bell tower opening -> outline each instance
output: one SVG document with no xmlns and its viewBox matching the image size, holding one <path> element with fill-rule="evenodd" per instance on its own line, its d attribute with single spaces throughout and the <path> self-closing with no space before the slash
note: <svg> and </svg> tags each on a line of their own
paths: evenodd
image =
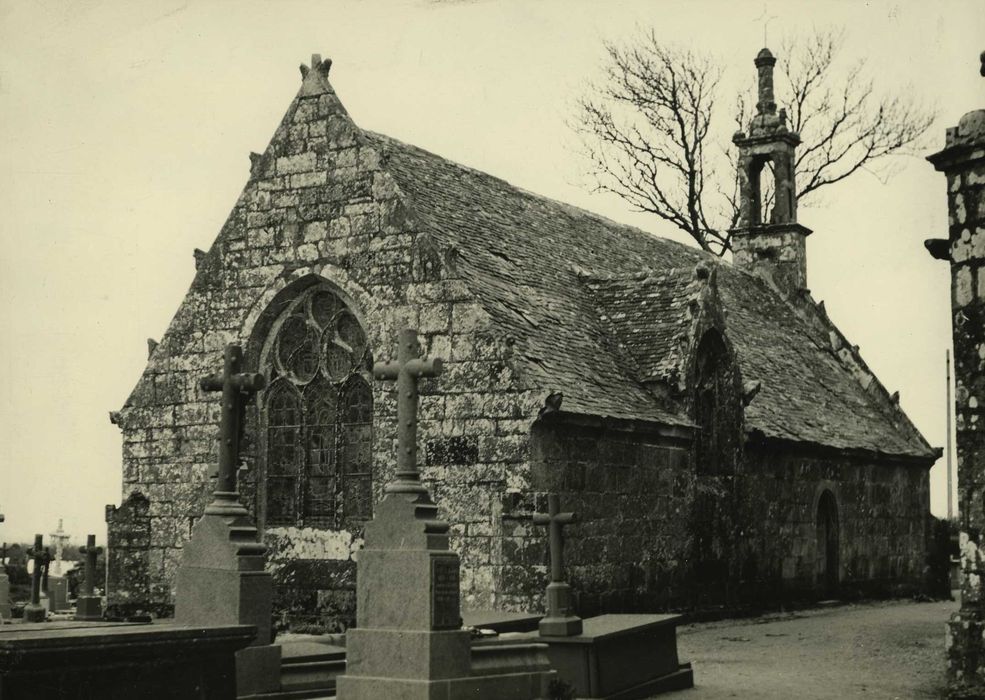
<svg viewBox="0 0 985 700">
<path fill-rule="evenodd" d="M 737 132 L 732 139 L 738 148 L 739 212 L 737 225 L 732 231 L 732 244 L 735 264 L 768 277 L 783 293 L 792 294 L 806 287 L 806 237 L 812 232 L 797 222 L 795 170 L 796 166 L 795 151 L 800 142 L 799 135 L 787 129 L 785 110 L 776 108 L 773 85 L 773 69 L 777 59 L 764 47 L 755 59 L 758 75 L 758 91 L 757 112 L 749 123 L 748 132 Z"/>
</svg>

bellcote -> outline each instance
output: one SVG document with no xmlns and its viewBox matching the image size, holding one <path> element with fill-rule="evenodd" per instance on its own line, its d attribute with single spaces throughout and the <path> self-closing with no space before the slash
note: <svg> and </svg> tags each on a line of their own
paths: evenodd
<svg viewBox="0 0 985 700">
<path fill-rule="evenodd" d="M 768 48 L 763 48 L 754 60 L 758 75 L 758 97 L 755 114 L 750 121 L 747 132 L 738 131 L 732 138 L 738 149 L 739 216 L 736 227 L 731 230 L 734 261 L 737 266 L 754 271 L 770 279 L 782 292 L 793 293 L 806 287 L 806 236 L 812 232 L 797 222 L 795 172 L 795 151 L 800 142 L 799 134 L 788 130 L 786 112 L 782 108 L 777 111 L 774 93 L 773 73 L 776 60 Z M 768 194 L 763 186 L 763 172 L 773 173 L 773 201 L 764 201 Z"/>
</svg>

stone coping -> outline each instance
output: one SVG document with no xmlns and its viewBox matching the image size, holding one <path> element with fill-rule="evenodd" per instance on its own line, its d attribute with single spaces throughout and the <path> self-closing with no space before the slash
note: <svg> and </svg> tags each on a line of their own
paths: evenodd
<svg viewBox="0 0 985 700">
<path fill-rule="evenodd" d="M 608 614 L 589 618 L 583 620 L 583 631 L 581 635 L 567 636 L 542 636 L 535 632 L 519 634 L 511 637 L 515 639 L 535 640 L 541 639 L 552 644 L 593 644 L 599 641 L 615 638 L 626 635 L 636 635 L 645 630 L 669 626 L 675 628 L 681 623 L 683 616 L 675 614 Z"/>
<path fill-rule="evenodd" d="M 501 633 L 512 632 L 523 632 L 536 630 L 539 622 L 543 615 L 523 612 L 508 612 L 492 610 L 466 610 L 461 613 L 464 626 L 482 629 L 491 629 Z"/>
</svg>

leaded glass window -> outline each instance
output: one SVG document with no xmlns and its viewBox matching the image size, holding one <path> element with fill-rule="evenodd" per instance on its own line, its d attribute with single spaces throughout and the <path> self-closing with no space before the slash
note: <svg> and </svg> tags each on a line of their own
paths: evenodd
<svg viewBox="0 0 985 700">
<path fill-rule="evenodd" d="M 343 527 L 347 521 L 369 519 L 372 514 L 372 426 L 373 404 L 367 369 L 370 363 L 365 332 L 341 299 L 324 286 L 306 290 L 284 310 L 265 349 L 265 366 L 270 382 L 264 396 L 265 473 L 263 503 L 264 520 L 268 526 L 289 525 L 330 528 Z"/>
</svg>

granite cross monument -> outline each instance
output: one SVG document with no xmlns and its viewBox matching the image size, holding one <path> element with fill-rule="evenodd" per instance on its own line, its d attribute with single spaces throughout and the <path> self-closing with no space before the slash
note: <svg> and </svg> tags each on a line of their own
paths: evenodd
<svg viewBox="0 0 985 700">
<path fill-rule="evenodd" d="M 539 622 L 539 631 L 542 636 L 569 636 L 582 634 L 582 619 L 572 613 L 570 586 L 564 581 L 563 552 L 563 526 L 576 522 L 576 514 L 569 512 L 560 512 L 560 500 L 558 494 L 548 494 L 548 513 L 533 513 L 532 520 L 534 524 L 547 526 L 549 531 L 550 562 L 551 568 L 551 580 L 547 588 L 547 615 Z"/>
<path fill-rule="evenodd" d="M 42 535 L 36 533 L 34 545 L 27 553 L 33 562 L 31 599 L 24 609 L 24 622 L 40 622 L 46 620 L 46 609 L 41 604 L 42 578 L 47 568 L 47 561 L 50 556 L 47 549 L 43 547 L 43 540 Z"/>
<path fill-rule="evenodd" d="M 97 620 L 102 618 L 101 597 L 94 594 L 95 586 L 96 561 L 98 556 L 104 549 L 95 545 L 95 535 L 89 534 L 87 538 L 87 544 L 79 548 L 79 552 L 85 556 L 83 594 L 79 596 L 76 605 L 76 611 L 75 620 Z"/>
<path fill-rule="evenodd" d="M 230 344 L 225 347 L 223 372 L 205 377 L 200 382 L 200 388 L 207 392 L 221 392 L 222 409 L 220 423 L 219 468 L 212 500 L 194 526 L 190 540 L 184 547 L 176 581 L 175 621 L 184 625 L 250 624 L 258 629 L 251 647 L 237 653 L 237 688 L 241 695 L 271 692 L 279 689 L 280 647 L 271 645 L 272 577 L 265 569 L 266 546 L 259 542 L 257 530 L 247 509 L 240 503 L 237 482 L 242 415 L 246 404 L 266 383 L 263 374 L 242 372 L 242 351 L 239 345 Z"/>
</svg>

